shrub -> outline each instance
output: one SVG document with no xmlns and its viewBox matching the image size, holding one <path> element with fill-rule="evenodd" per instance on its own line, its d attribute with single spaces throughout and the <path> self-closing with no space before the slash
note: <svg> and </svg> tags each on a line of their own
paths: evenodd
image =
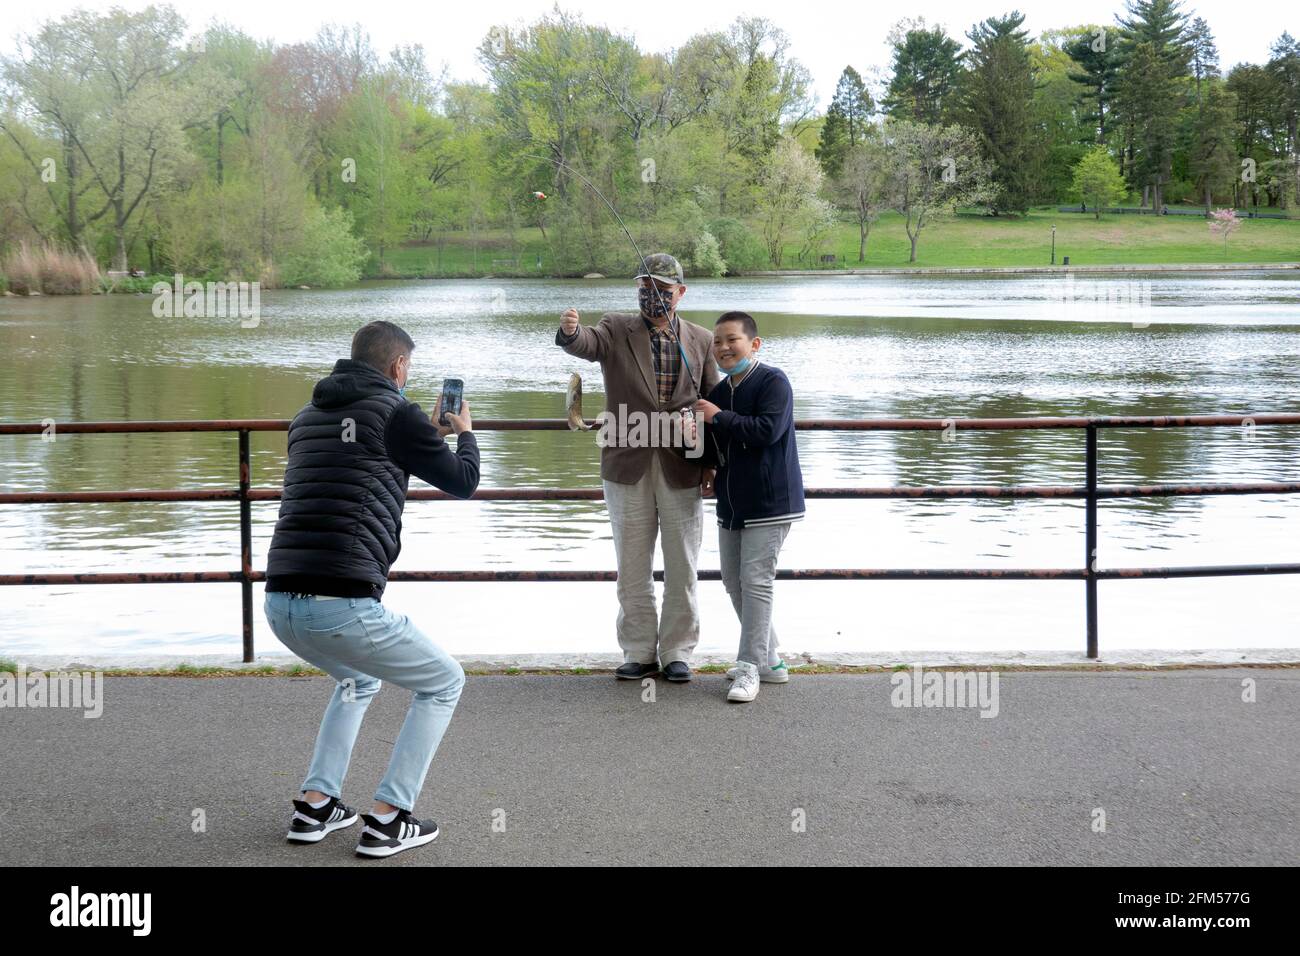
<svg viewBox="0 0 1300 956">
<path fill-rule="evenodd" d="M 328 210 L 317 207 L 308 212 L 300 240 L 292 252 L 278 264 L 278 283 L 288 286 L 305 285 L 324 287 L 348 285 L 358 280 L 369 254 L 363 241 L 352 233 L 352 217 L 346 210 L 338 208 Z"/>
<path fill-rule="evenodd" d="M 727 267 L 726 263 L 721 253 L 717 239 L 711 232 L 706 230 L 697 236 L 694 242 L 690 258 L 690 273 L 694 275 L 712 277 L 719 277 L 725 274 Z"/>
<path fill-rule="evenodd" d="M 1105 147 L 1097 146 L 1086 152 L 1075 167 L 1072 179 L 1072 194 L 1086 204 L 1095 208 L 1095 218 L 1099 219 L 1103 209 L 1115 205 L 1126 193 L 1126 185 L 1118 167 Z"/>
<path fill-rule="evenodd" d="M 9 253 L 0 264 L 0 271 L 6 276 L 9 290 L 21 295 L 28 295 L 34 292 L 46 294 L 90 294 L 100 285 L 100 273 L 97 263 L 86 252 L 74 252 L 49 244 L 34 248 L 23 242 L 17 249 Z"/>
<path fill-rule="evenodd" d="M 1194 195 L 1194 184 L 1185 180 L 1174 180 L 1165 184 L 1162 194 L 1164 205 L 1171 206 L 1182 203 L 1190 196 Z"/>
<path fill-rule="evenodd" d="M 717 239 L 720 253 L 730 273 L 768 268 L 767 253 L 761 242 L 740 219 L 721 218 L 711 221 L 707 230 Z"/>
</svg>

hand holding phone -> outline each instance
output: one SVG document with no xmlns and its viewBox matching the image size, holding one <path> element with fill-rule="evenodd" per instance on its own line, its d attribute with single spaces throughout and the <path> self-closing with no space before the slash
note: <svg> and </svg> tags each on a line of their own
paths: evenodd
<svg viewBox="0 0 1300 956">
<path fill-rule="evenodd" d="M 470 414 L 470 404 L 466 401 L 462 403 L 460 414 L 448 413 L 447 416 L 450 423 L 450 430 L 460 435 L 466 432 L 472 431 L 472 422 Z"/>
<path fill-rule="evenodd" d="M 437 419 L 437 425 L 446 426 L 450 424 L 447 417 L 448 412 L 456 415 L 460 415 L 464 384 L 462 379 L 449 378 L 444 381 L 438 405 L 440 412 Z"/>
</svg>

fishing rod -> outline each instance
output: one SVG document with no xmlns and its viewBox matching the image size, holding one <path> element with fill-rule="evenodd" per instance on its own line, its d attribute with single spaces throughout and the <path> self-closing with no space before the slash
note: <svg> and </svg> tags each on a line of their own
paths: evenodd
<svg viewBox="0 0 1300 956">
<path fill-rule="evenodd" d="M 662 310 L 666 315 L 670 313 L 658 285 L 650 272 L 647 261 L 638 244 L 616 209 L 598 187 L 579 171 L 565 163 L 552 157 L 535 154 L 518 154 L 523 158 L 529 158 L 552 163 L 561 169 L 566 170 L 576 177 L 593 191 L 609 210 L 632 245 L 642 266 L 642 274 L 646 275 Z M 702 394 L 695 384 L 691 367 L 682 344 L 669 323 L 667 330 L 679 350 L 692 389 L 695 393 L 697 400 L 702 399 Z"/>
</svg>

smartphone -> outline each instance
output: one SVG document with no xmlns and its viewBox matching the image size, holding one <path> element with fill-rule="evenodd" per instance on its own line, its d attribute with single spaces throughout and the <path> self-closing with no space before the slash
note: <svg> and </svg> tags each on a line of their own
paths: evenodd
<svg viewBox="0 0 1300 956">
<path fill-rule="evenodd" d="M 441 397 L 442 411 L 439 420 L 439 424 L 445 426 L 450 425 L 445 414 L 449 411 L 453 414 L 460 414 L 462 402 L 464 382 L 460 379 L 449 378 L 444 380 Z"/>
</svg>

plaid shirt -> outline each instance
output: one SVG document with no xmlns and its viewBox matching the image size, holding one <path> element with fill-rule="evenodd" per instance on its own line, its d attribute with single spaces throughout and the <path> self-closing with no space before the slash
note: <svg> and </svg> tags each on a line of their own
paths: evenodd
<svg viewBox="0 0 1300 956">
<path fill-rule="evenodd" d="M 678 322 L 675 315 L 663 330 L 655 326 L 650 320 L 643 318 L 650 335 L 653 364 L 659 400 L 662 408 L 666 408 L 671 401 L 678 382 L 681 369 L 681 355 L 678 345 Z"/>
</svg>

